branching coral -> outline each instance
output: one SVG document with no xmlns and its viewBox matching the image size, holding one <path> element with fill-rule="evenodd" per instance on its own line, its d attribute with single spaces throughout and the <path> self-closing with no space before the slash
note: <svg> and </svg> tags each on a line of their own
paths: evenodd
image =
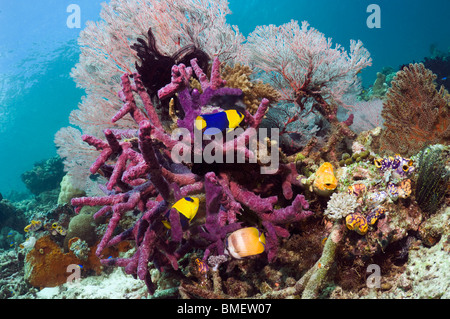
<svg viewBox="0 0 450 319">
<path fill-rule="evenodd" d="M 273 104 L 279 100 L 280 96 L 277 90 L 267 83 L 260 81 L 251 81 L 251 77 L 254 71 L 248 66 L 240 64 L 237 64 L 232 67 L 228 65 L 223 69 L 222 75 L 227 84 L 227 86 L 241 89 L 243 93 L 243 101 L 246 106 L 248 111 L 253 115 L 256 111 L 263 97 L 267 99 Z"/>
<path fill-rule="evenodd" d="M 354 138 L 355 134 L 349 128 L 353 120 L 353 114 L 345 121 L 337 120 L 337 107 L 343 104 L 343 96 L 358 84 L 357 74 L 372 62 L 361 42 L 351 41 L 349 54 L 339 46 L 332 48 L 331 41 L 304 22 L 301 27 L 294 21 L 281 27 L 259 27 L 249 38 L 246 48 L 249 60 L 243 58 L 243 37 L 224 21 L 229 11 L 226 1 L 197 1 L 113 0 L 110 5 L 104 5 L 101 22 L 89 25 L 81 36 L 82 56 L 73 74 L 79 85 L 87 89 L 88 96 L 71 116 L 71 124 L 79 126 L 83 133 L 66 128 L 58 134 L 60 153 L 72 158 L 71 169 L 77 172 L 93 159 L 86 171 L 106 181 L 98 186 L 104 195 L 75 198 L 70 201 L 78 213 L 85 206 L 101 206 L 93 218 L 106 217 L 107 225 L 95 252 L 103 265 L 124 267 L 126 273 L 145 281 L 150 294 L 157 290 L 148 267 L 183 276 L 189 251 L 203 252 L 203 259 L 197 262 L 205 266 L 208 259 L 213 266 L 213 291 L 201 292 L 198 286 L 184 282 L 179 290 L 182 295 L 188 289 L 197 290 L 199 296 L 227 296 L 220 291 L 222 279 L 217 265 L 227 261 L 227 236 L 243 227 L 254 227 L 265 236 L 265 252 L 250 258 L 267 258 L 269 263 L 276 263 L 280 254 L 279 243 L 285 243 L 295 227 L 291 224 L 306 220 L 313 212 L 305 195 L 300 192 L 306 179 L 297 172 L 297 159 L 306 158 L 318 141 L 313 135 L 301 154 L 281 157 L 283 162 L 274 168 L 268 165 L 267 158 L 280 159 L 277 134 L 267 137 L 262 130 L 258 131 L 270 105 L 281 99 L 295 105 L 296 110 L 289 112 L 281 133 L 289 134 L 295 121 L 300 121 L 306 112 L 317 113 L 331 125 L 331 133 L 316 158 L 307 158 L 310 163 L 321 156 L 337 162 L 336 145 L 346 137 Z M 304 297 L 317 297 L 330 269 L 345 226 L 336 222 L 332 228 L 318 262 L 295 284 L 294 293 L 304 292 Z M 226 132 L 226 142 L 218 136 L 209 136 L 194 124 L 207 114 L 221 113 L 228 107 L 222 101 L 233 101 L 231 108 L 236 108 L 235 102 L 241 99 L 244 103 L 240 127 Z M 180 212 L 172 206 L 186 196 L 200 197 L 200 209 L 203 214 L 186 227 L 181 227 Z M 134 242 L 134 248 L 125 258 L 108 258 L 107 249 L 124 241 Z M 344 214 L 333 212 L 330 207 L 328 217 L 341 221 Z M 213 159 L 212 163 L 201 157 L 208 151 Z M 254 75 L 260 76 L 269 82 L 255 82 Z M 352 211 L 354 203 L 348 200 L 346 210 Z M 173 123 L 167 124 L 163 115 L 169 115 Z M 76 141 L 78 134 L 84 142 L 83 146 Z M 232 64 L 237 61 L 246 62 L 246 66 Z M 227 156 L 226 163 L 214 160 Z M 230 287 L 236 279 L 229 277 Z M 223 68 L 221 61 L 231 63 Z"/>
<path fill-rule="evenodd" d="M 354 212 L 358 204 L 356 198 L 353 194 L 349 194 L 345 192 L 335 193 L 331 195 L 330 199 L 327 204 L 327 208 L 324 213 L 325 216 L 331 220 L 337 220 L 341 219 Z"/>
<path fill-rule="evenodd" d="M 155 290 L 146 264 L 151 260 L 159 270 L 169 267 L 178 270 L 177 260 L 194 244 L 189 239 L 198 242 L 194 234 L 206 240 L 204 260 L 211 254 L 220 255 L 224 254 L 224 241 L 227 234 L 241 227 L 235 216 L 241 213 L 242 206 L 248 207 L 258 215 L 267 233 L 267 248 L 269 261 L 275 257 L 279 236 L 286 237 L 290 233 L 281 225 L 301 220 L 312 214 L 303 195 L 297 195 L 288 207 L 275 209 L 274 205 L 278 200 L 277 196 L 263 198 L 238 184 L 232 174 L 225 169 L 218 175 L 210 171 L 203 176 L 192 173 L 187 166 L 175 163 L 171 152 L 179 142 L 164 129 L 138 73 L 122 75 L 122 89 L 119 93 L 124 105 L 112 118 L 112 122 L 119 121 L 129 114 L 140 127 L 134 134 L 134 139 L 123 138 L 122 130 L 104 130 L 105 141 L 90 135 L 83 135 L 83 140 L 101 152 L 89 170 L 93 174 L 100 172 L 109 180 L 103 188 L 106 196 L 74 198 L 72 202 L 78 212 L 82 206 L 104 206 L 94 215 L 94 219 L 112 213 L 109 224 L 96 252 L 99 257 L 105 248 L 125 240 L 134 240 L 137 246 L 135 254 L 131 258 L 101 259 L 103 264 L 123 266 L 128 274 L 133 274 L 145 281 L 150 292 Z M 225 82 L 220 76 L 220 63 L 218 59 L 214 59 L 210 80 L 206 76 L 193 58 L 190 68 L 181 64 L 172 68 L 172 81 L 158 91 L 159 97 L 177 94 L 185 116 L 178 121 L 178 126 L 187 130 L 190 137 L 185 145 L 190 150 L 195 149 L 194 119 L 214 96 L 227 94 L 241 95 L 241 90 L 224 87 Z M 192 232 L 192 238 L 184 238 L 179 216 L 171 207 L 179 198 L 202 192 L 206 194 L 206 221 L 204 227 Z M 223 151 L 242 151 L 248 159 L 256 156 L 247 146 L 251 136 L 255 134 L 269 105 L 269 100 L 263 99 L 254 115 L 246 112 L 245 118 L 246 130 L 232 140 L 221 143 L 215 140 L 209 141 Z M 297 172 L 284 163 L 275 173 L 280 174 L 283 180 L 283 194 L 288 199 L 293 198 L 292 185 L 300 185 Z M 113 232 L 127 211 L 141 212 L 141 216 L 133 227 L 114 237 Z M 202 93 L 190 88 L 188 79 L 195 72 L 202 87 Z M 163 216 L 168 210 L 171 229 L 168 234 L 162 223 Z M 134 92 L 139 95 L 144 106 L 142 110 L 137 107 Z M 186 81 L 179 81 L 183 76 Z"/>
<path fill-rule="evenodd" d="M 410 156 L 416 153 L 426 145 L 442 143 L 443 144 L 449 143 L 450 139 L 450 95 L 442 85 L 438 91 L 434 82 L 436 77 L 431 71 L 426 69 L 423 64 L 412 64 L 397 73 L 392 82 L 392 86 L 389 90 L 386 96 L 387 98 L 384 104 L 382 115 L 385 120 L 384 124 L 386 128 L 382 137 L 382 148 L 393 153 L 399 153 L 405 156 Z"/>
</svg>

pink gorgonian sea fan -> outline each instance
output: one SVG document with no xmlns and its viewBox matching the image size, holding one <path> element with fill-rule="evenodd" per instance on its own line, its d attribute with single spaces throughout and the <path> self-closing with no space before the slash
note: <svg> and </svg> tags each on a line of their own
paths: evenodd
<svg viewBox="0 0 450 319">
<path fill-rule="evenodd" d="M 59 155 L 65 159 L 65 168 L 72 177 L 73 183 L 80 188 L 86 188 L 86 174 L 77 174 L 81 171 L 88 171 L 89 164 L 95 155 L 95 149 L 78 143 L 80 134 L 88 134 L 100 138 L 104 136 L 103 131 L 108 128 L 137 130 L 138 126 L 129 115 L 111 126 L 111 119 L 122 106 L 122 100 L 116 95 L 121 89 L 121 76 L 125 73 L 134 73 L 136 62 L 140 63 L 138 53 L 132 48 L 139 38 L 148 41 L 148 31 L 151 29 L 161 54 L 171 56 L 184 47 L 192 45 L 203 51 L 211 57 L 218 57 L 223 62 L 233 62 L 239 54 L 244 38 L 237 28 L 226 23 L 226 17 L 230 12 L 227 1 L 223 0 L 167 0 L 163 1 L 149 0 L 112 0 L 108 3 L 103 3 L 99 22 L 87 22 L 86 28 L 81 32 L 78 41 L 81 51 L 79 62 L 72 70 L 71 75 L 79 87 L 87 91 L 78 108 L 70 114 L 70 123 L 77 128 L 63 128 L 56 134 L 55 141 Z M 142 102 L 137 101 L 139 108 L 143 108 Z"/>
<path fill-rule="evenodd" d="M 249 35 L 244 49 L 243 62 L 264 71 L 264 78 L 272 85 L 279 90 L 284 100 L 293 101 L 313 97 L 317 95 L 326 100 L 332 100 L 344 106 L 343 98 L 346 93 L 351 91 L 353 87 L 359 84 L 358 75 L 362 69 L 372 64 L 369 52 L 363 46 L 362 41 L 350 40 L 350 52 L 346 51 L 341 45 L 332 43 L 331 38 L 327 38 L 317 30 L 309 26 L 308 22 L 304 21 L 299 25 L 297 21 L 293 20 L 280 26 L 271 25 L 265 26 L 259 26 Z"/>
</svg>

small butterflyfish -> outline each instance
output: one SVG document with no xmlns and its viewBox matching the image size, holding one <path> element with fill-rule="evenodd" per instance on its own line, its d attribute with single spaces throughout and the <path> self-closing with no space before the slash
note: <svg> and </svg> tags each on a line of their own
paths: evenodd
<svg viewBox="0 0 450 319">
<path fill-rule="evenodd" d="M 265 249 L 265 238 L 264 233 L 260 232 L 256 227 L 246 227 L 235 231 L 228 236 L 226 243 L 227 248 L 227 252 L 232 256 L 237 259 L 241 259 L 245 257 L 250 256 L 261 254 Z"/>
</svg>

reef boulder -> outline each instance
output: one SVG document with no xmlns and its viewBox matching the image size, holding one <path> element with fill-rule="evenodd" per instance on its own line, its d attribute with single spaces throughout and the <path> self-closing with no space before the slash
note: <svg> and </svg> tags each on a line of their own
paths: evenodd
<svg viewBox="0 0 450 319">
<path fill-rule="evenodd" d="M 58 155 L 47 160 L 45 160 L 35 163 L 33 169 L 30 170 L 22 174 L 21 178 L 27 188 L 35 195 L 39 195 L 40 193 L 58 188 L 61 181 L 64 175 L 64 167 L 62 159 Z"/>
<path fill-rule="evenodd" d="M 72 218 L 70 221 L 64 243 L 64 251 L 68 252 L 68 243 L 71 239 L 76 237 L 81 239 L 87 243 L 90 247 L 94 245 L 96 241 L 95 223 L 92 214 L 80 213 Z"/>
</svg>

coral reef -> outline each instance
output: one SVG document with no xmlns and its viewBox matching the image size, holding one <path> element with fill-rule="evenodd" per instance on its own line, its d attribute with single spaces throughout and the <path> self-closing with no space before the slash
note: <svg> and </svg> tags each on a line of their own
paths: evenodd
<svg viewBox="0 0 450 319">
<path fill-rule="evenodd" d="M 425 143 L 447 143 L 448 93 L 436 90 L 432 74 L 420 65 L 412 65 L 399 72 L 388 89 L 392 71 L 380 73 L 373 91 L 381 97 L 388 90 L 383 112 L 384 124 L 374 116 L 380 113 L 381 99 L 356 103 L 360 71 L 372 63 L 369 54 L 360 41 L 351 41 L 349 53 L 338 45 L 333 48 L 330 40 L 304 22 L 300 25 L 295 21 L 279 26 L 258 26 L 245 42 L 240 32 L 224 22 L 229 11 L 226 1 L 113 1 L 103 6 L 100 23 L 89 25 L 81 34 L 82 56 L 72 75 L 88 94 L 71 116 L 71 123 L 82 129 L 64 128 L 54 137 L 68 173 L 61 184 L 60 204 L 70 201 L 74 211 L 62 206 L 50 211 L 33 213 L 28 216 L 27 240 L 16 250 L 25 257 L 25 278 L 33 287 L 61 287 L 42 290 L 36 297 L 81 297 L 98 294 L 109 280 L 124 284 L 115 291 L 122 298 L 338 298 L 349 295 L 370 296 L 373 292 L 366 283 L 368 266 L 376 264 L 383 269 L 383 282 L 376 294 L 388 294 L 395 289 L 409 291 L 416 280 L 426 281 L 429 273 L 448 249 L 448 179 L 436 179 L 449 164 L 443 159 L 448 153 L 418 152 Z M 82 280 L 82 287 L 75 289 L 66 283 L 68 265 L 79 265 L 84 275 L 97 275 Z M 356 114 L 358 108 L 372 106 L 372 113 Z M 419 264 L 417 251 L 427 256 L 426 265 Z M 438 202 L 430 214 L 426 202 Z M 203 126 L 214 128 L 217 134 L 207 134 Z M 434 292 L 426 292 L 423 296 L 440 297 Z M 368 118 L 375 120 L 365 126 L 361 124 Z M 427 133 L 414 136 L 416 128 Z M 440 199 L 430 197 L 432 192 L 438 194 Z M 231 114 L 239 119 L 230 123 Z"/>
<path fill-rule="evenodd" d="M 241 227 L 235 220 L 243 205 L 256 213 L 267 231 L 267 248 L 269 260 L 273 259 L 276 253 L 278 236 L 285 237 L 290 233 L 278 225 L 301 220 L 313 213 L 306 211 L 308 204 L 302 195 L 297 195 L 290 206 L 276 209 L 272 206 L 278 201 L 275 196 L 264 199 L 235 182 L 235 178 L 224 169 L 219 176 L 210 171 L 202 177 L 175 163 L 170 153 L 177 143 L 163 128 L 139 75 L 136 73 L 132 75 L 135 85 L 131 86 L 130 75 L 125 74 L 122 78 L 123 89 L 119 94 L 125 104 L 112 119 L 114 123 L 129 112 L 139 126 L 136 144 L 128 140 L 121 141 L 120 131 L 105 130 L 106 142 L 89 135 L 83 135 L 84 141 L 96 147 L 101 153 L 90 169 L 92 175 L 99 171 L 109 179 L 105 189 L 107 196 L 99 197 L 85 197 L 72 199 L 72 204 L 77 207 L 77 212 L 83 206 L 104 206 L 93 216 L 97 218 L 112 211 L 113 215 L 96 252 L 98 256 L 103 255 L 103 249 L 124 240 L 134 239 L 138 247 L 133 257 L 116 259 L 102 259 L 103 264 L 124 266 L 127 273 L 133 273 L 146 282 L 150 292 L 155 290 L 147 267 L 148 261 L 153 261 L 158 269 L 169 266 L 175 270 L 179 269 L 177 261 L 192 243 L 182 241 L 183 235 L 178 214 L 170 211 L 169 218 L 171 229 L 169 238 L 162 222 L 162 212 L 167 211 L 178 198 L 204 191 L 206 198 L 206 223 L 199 235 L 210 242 L 205 251 L 204 260 L 213 252 L 218 255 L 224 254 L 224 241 L 227 234 Z M 242 95 L 241 89 L 224 87 L 225 82 L 220 76 L 220 61 L 216 58 L 212 65 L 211 78 L 208 80 L 195 59 L 191 60 L 191 67 L 186 67 L 182 64 L 172 68 L 172 82 L 158 90 L 158 97 L 164 98 L 177 93 L 184 115 L 184 119 L 178 119 L 178 127 L 186 129 L 194 139 L 194 119 L 202 113 L 202 109 L 215 95 Z M 241 152 L 247 160 L 254 158 L 255 154 L 245 146 L 245 139 L 254 135 L 270 103 L 267 99 L 263 99 L 254 115 L 246 111 L 245 122 L 249 127 L 233 140 L 224 142 L 222 146 L 213 140 L 209 145 L 218 145 L 223 152 Z M 132 228 L 113 238 L 113 232 L 125 213 L 134 210 L 143 214 Z M 190 90 L 187 81 L 194 71 L 202 87 L 202 93 L 195 89 Z M 145 113 L 138 109 L 133 94 L 133 87 L 140 96 L 145 106 Z M 291 178 L 284 188 L 284 194 L 289 200 L 293 196 L 290 187 L 296 180 Z M 157 151 L 155 139 L 166 147 L 164 152 Z M 105 163 L 112 157 L 118 157 L 114 166 Z M 180 77 L 185 77 L 184 85 L 179 81 Z M 219 207 L 225 207 L 229 212 L 222 211 Z M 164 159 L 164 153 L 170 156 Z"/>
<path fill-rule="evenodd" d="M 7 200 L 5 199 L 0 201 L 0 229 L 6 228 L 15 230 L 23 233 L 23 230 L 27 223 L 26 219 L 22 210 L 17 208 L 17 207 Z"/>
<path fill-rule="evenodd" d="M 433 56 L 424 58 L 423 63 L 425 67 L 433 72 L 436 76 L 436 82 L 439 88 L 442 84 L 447 90 L 450 90 L 450 80 L 447 75 L 450 74 L 450 53 L 448 52 L 446 53 L 434 54 Z"/>
<path fill-rule="evenodd" d="M 23 255 L 17 254 L 15 250 L 9 250 L 5 251 L 2 249 L 0 249 L 0 299 L 4 299 L 13 298 L 25 294 L 30 290 L 23 278 L 24 270 L 24 262 Z"/>
<path fill-rule="evenodd" d="M 276 89 L 269 84 L 262 81 L 252 81 L 251 78 L 253 74 L 253 70 L 249 66 L 240 64 L 238 63 L 231 67 L 230 65 L 225 65 L 221 75 L 226 82 L 228 87 L 237 88 L 241 89 L 243 94 L 242 100 L 245 105 L 247 110 L 252 114 L 256 112 L 262 98 L 267 98 L 272 106 L 280 99 L 280 95 Z"/>
<path fill-rule="evenodd" d="M 71 218 L 67 228 L 67 233 L 64 240 L 64 248 L 66 252 L 69 247 L 69 241 L 73 238 L 77 238 L 82 240 L 87 243 L 89 247 L 93 246 L 96 242 L 97 238 L 95 231 L 95 226 L 93 216 L 92 214 L 81 213 Z"/>
<path fill-rule="evenodd" d="M 372 95 L 379 98 L 384 96 L 388 90 L 389 87 L 388 86 L 386 82 L 386 75 L 380 72 L 377 72 L 376 79 L 373 85 L 372 90 Z"/>
<path fill-rule="evenodd" d="M 354 107 L 355 107 L 353 123 L 350 128 L 356 133 L 358 134 L 364 131 L 375 129 L 377 127 L 382 127 L 384 123 L 384 119 L 382 118 L 381 114 L 383 107 L 383 100 L 376 98 L 374 98 L 367 101 L 358 101 L 354 103 Z"/>
<path fill-rule="evenodd" d="M 409 253 L 409 260 L 404 274 L 400 277 L 399 282 L 404 290 L 409 290 L 405 294 L 408 298 L 423 299 L 446 299 L 450 298 L 450 282 L 448 276 L 444 275 L 450 271 L 448 262 L 448 255 L 450 252 L 449 239 L 448 237 L 440 239 L 442 240 L 431 248 L 421 247 L 419 249 L 413 250 Z"/>
<path fill-rule="evenodd" d="M 69 203 L 72 198 L 81 196 L 86 195 L 84 191 L 77 188 L 73 185 L 71 176 L 66 174 L 62 179 L 61 183 L 60 184 L 60 190 L 57 203 L 59 205 L 64 205 Z"/>
<path fill-rule="evenodd" d="M 393 80 L 391 87 L 386 95 L 386 100 L 383 108 L 382 115 L 385 120 L 384 126 L 387 128 L 383 132 L 381 149 L 406 156 L 410 156 L 416 153 L 426 145 L 439 143 L 444 144 L 449 143 L 450 139 L 450 124 L 449 120 L 450 96 L 446 89 L 442 86 L 438 89 L 434 81 L 437 77 L 431 71 L 426 69 L 422 63 L 410 65 L 397 73 Z"/>
<path fill-rule="evenodd" d="M 55 157 L 35 163 L 33 169 L 22 174 L 21 176 L 22 180 L 27 188 L 35 195 L 54 189 L 58 187 L 60 182 L 64 175 L 63 168 L 64 170 L 63 161 L 59 156 L 55 156 Z"/>
<path fill-rule="evenodd" d="M 145 286 L 142 282 L 134 280 L 133 278 L 125 274 L 122 269 L 116 269 L 110 274 L 103 272 L 97 276 L 90 276 L 85 278 L 81 278 L 79 282 L 75 283 L 65 283 L 57 287 L 45 288 L 27 298 L 36 299 L 140 299 L 146 297 L 147 291 Z"/>
</svg>

